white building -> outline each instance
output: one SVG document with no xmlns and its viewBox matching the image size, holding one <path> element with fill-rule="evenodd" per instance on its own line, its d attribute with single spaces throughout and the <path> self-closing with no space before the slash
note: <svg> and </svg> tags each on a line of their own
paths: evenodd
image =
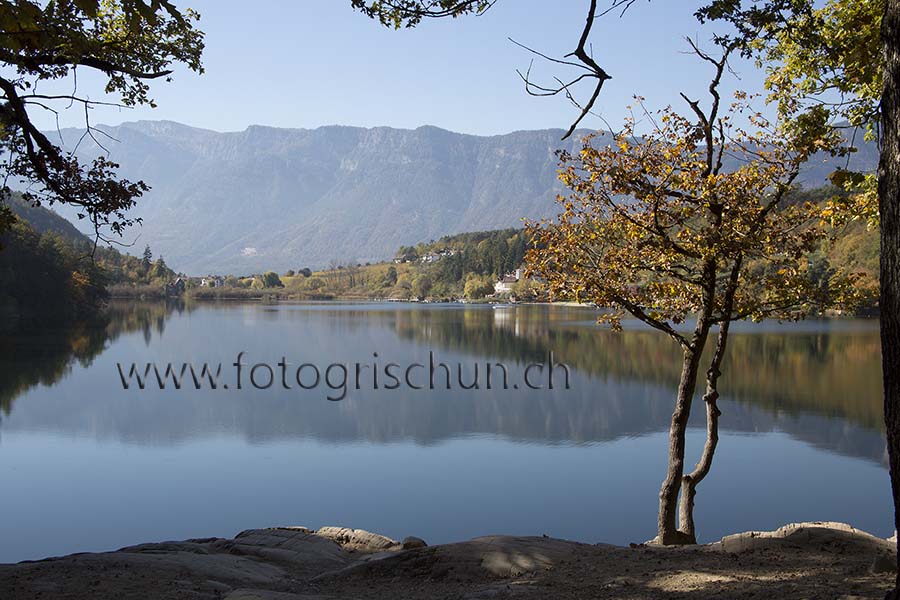
<svg viewBox="0 0 900 600">
<path fill-rule="evenodd" d="M 514 273 L 506 274 L 497 281 L 494 286 L 495 294 L 499 295 L 511 293 L 514 285 L 522 278 L 522 269 L 516 269 Z"/>
<path fill-rule="evenodd" d="M 200 283 L 200 287 L 204 287 L 217 288 L 224 286 L 224 281 L 219 277 L 212 276 L 214 277 L 206 277 L 201 279 Z"/>
</svg>

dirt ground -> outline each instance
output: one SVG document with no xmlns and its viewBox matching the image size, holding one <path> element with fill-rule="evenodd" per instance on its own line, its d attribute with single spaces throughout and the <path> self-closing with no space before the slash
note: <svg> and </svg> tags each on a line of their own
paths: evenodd
<svg viewBox="0 0 900 600">
<path fill-rule="evenodd" d="M 584 544 L 541 537 L 491 536 L 453 544 L 423 547 L 414 539 L 402 543 L 361 530 L 324 528 L 314 532 L 304 528 L 277 528 L 245 531 L 231 540 L 218 538 L 140 545 L 108 553 L 82 554 L 0 567 L 0 599 L 220 599 L 235 600 L 502 599 L 679 599 L 882 598 L 893 582 L 893 543 L 838 523 L 805 523 L 786 526 L 775 532 L 737 534 L 710 545 L 679 548 L 640 545 L 629 547 Z"/>
</svg>

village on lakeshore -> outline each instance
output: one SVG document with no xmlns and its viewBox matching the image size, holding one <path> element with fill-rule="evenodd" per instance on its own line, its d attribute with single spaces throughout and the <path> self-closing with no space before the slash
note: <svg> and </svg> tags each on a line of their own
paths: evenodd
<svg viewBox="0 0 900 600">
<path fill-rule="evenodd" d="M 524 266 L 527 243 L 525 230 L 508 229 L 446 236 L 440 240 L 414 246 L 402 246 L 390 261 L 374 262 L 332 261 L 327 268 L 315 269 L 303 267 L 282 272 L 270 271 L 248 275 L 214 274 L 195 276 L 174 273 L 155 287 L 137 283 L 124 283 L 110 289 L 113 297 L 157 296 L 174 297 L 186 296 L 197 299 L 258 298 L 303 300 L 362 299 L 398 302 L 485 302 L 500 303 L 545 302 L 549 300 L 545 281 L 540 277 L 529 274 Z"/>
</svg>

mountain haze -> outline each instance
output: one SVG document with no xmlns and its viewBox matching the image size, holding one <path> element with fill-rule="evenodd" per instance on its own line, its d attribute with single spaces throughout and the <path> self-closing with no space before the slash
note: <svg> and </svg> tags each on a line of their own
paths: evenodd
<svg viewBox="0 0 900 600">
<path fill-rule="evenodd" d="M 134 214 L 145 221 L 128 234 L 139 251 L 147 243 L 175 269 L 197 275 L 209 272 L 249 273 L 263 270 L 326 266 L 331 260 L 365 262 L 390 258 L 398 246 L 434 239 L 452 233 L 520 226 L 523 218 L 549 217 L 557 213 L 554 197 L 559 191 L 556 150 L 563 145 L 573 149 L 579 140 L 560 142 L 562 130 L 523 131 L 488 137 L 460 134 L 425 125 L 415 130 L 329 126 L 310 130 L 252 126 L 241 132 L 220 133 L 166 121 L 141 121 L 99 128 L 110 137 L 98 136 L 125 178 L 143 180 L 153 187 L 141 200 Z M 84 130 L 65 129 L 51 138 L 65 147 L 74 147 Z M 818 163 L 801 178 L 809 185 L 822 185 L 829 169 Z M 103 151 L 89 136 L 80 143 L 77 153 L 85 159 Z M 66 216 L 74 215 L 64 207 L 56 207 Z"/>
</svg>

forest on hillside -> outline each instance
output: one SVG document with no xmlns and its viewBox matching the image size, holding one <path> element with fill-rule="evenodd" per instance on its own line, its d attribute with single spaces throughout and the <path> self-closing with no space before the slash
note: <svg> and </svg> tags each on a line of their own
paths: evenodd
<svg viewBox="0 0 900 600">
<path fill-rule="evenodd" d="M 495 282 L 522 267 L 531 242 L 525 229 L 510 228 L 499 230 L 460 233 L 412 246 L 400 246 L 390 262 L 367 264 L 333 261 L 327 268 L 314 271 L 305 266 L 279 274 L 273 271 L 243 276 L 231 275 L 208 278 L 218 282 L 215 287 L 201 285 L 202 278 L 187 278 L 187 294 L 198 299 L 231 298 L 272 298 L 323 299 L 341 297 L 380 299 L 480 300 L 495 296 Z M 110 246 L 94 245 L 65 220 L 43 207 L 34 207 L 14 194 L 8 204 L 18 221 L 2 240 L 9 250 L 0 254 L 0 305 L 6 315 L 51 312 L 65 319 L 93 314 L 108 296 L 165 297 L 165 285 L 178 274 L 148 247 L 137 257 Z M 818 285 L 827 286 L 831 274 L 840 271 L 857 273 L 859 288 L 866 298 L 859 310 L 866 315 L 875 309 L 878 284 L 879 247 L 877 233 L 861 220 L 838 223 L 822 246 L 807 258 L 809 275 Z M 522 300 L 548 300 L 540 282 L 523 276 L 502 297 L 512 296 Z M 843 193 L 836 187 L 793 191 L 790 203 L 812 202 L 819 204 L 839 198 Z"/>
<path fill-rule="evenodd" d="M 4 202 L 11 225 L 0 238 L 0 327 L 7 328 L 39 323 L 56 323 L 99 316 L 109 296 L 109 289 L 114 286 L 137 286 L 156 295 L 176 275 L 161 257 L 153 260 L 148 248 L 141 258 L 128 255 L 111 246 L 96 246 L 70 223 L 45 207 L 33 205 L 14 193 Z"/>
</svg>

